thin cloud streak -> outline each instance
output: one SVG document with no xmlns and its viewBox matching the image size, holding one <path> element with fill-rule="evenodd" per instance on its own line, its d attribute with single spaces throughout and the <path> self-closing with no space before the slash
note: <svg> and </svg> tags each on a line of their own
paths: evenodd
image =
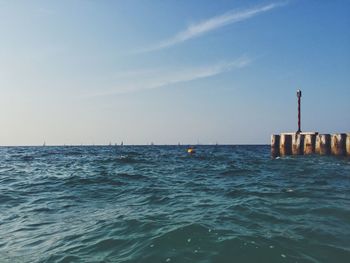
<svg viewBox="0 0 350 263">
<path fill-rule="evenodd" d="M 136 71 L 134 75 L 130 72 L 126 72 L 126 75 L 119 73 L 115 83 L 116 88 L 108 91 L 100 92 L 88 95 L 88 97 L 94 97 L 116 95 L 124 94 L 143 90 L 160 88 L 171 85 L 181 83 L 192 81 L 213 76 L 236 69 L 243 68 L 249 65 L 252 61 L 250 58 L 242 57 L 236 60 L 228 62 L 222 62 L 207 66 L 192 68 L 188 68 L 180 70 L 174 70 L 166 72 L 160 70 L 148 71 L 153 73 L 151 74 L 143 74 L 142 71 Z"/>
<path fill-rule="evenodd" d="M 233 24 L 238 22 L 243 21 L 281 6 L 287 3 L 271 3 L 263 6 L 258 6 L 253 8 L 241 10 L 234 10 L 224 14 L 220 15 L 190 26 L 185 30 L 178 33 L 173 37 L 163 41 L 153 46 L 143 49 L 138 50 L 136 53 L 141 53 L 153 51 L 158 50 L 172 46 L 186 41 L 200 36 L 204 34 L 230 24 Z"/>
</svg>

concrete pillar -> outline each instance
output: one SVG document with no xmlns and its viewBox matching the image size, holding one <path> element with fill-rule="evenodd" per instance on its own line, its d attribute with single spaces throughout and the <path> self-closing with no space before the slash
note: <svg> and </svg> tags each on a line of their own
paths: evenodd
<svg viewBox="0 0 350 263">
<path fill-rule="evenodd" d="M 335 155 L 345 155 L 346 153 L 346 141 L 347 135 L 345 134 L 333 134 L 331 137 L 331 153 Z"/>
<path fill-rule="evenodd" d="M 288 134 L 283 134 L 283 132 L 280 136 L 280 155 L 290 155 L 292 152 L 292 135 Z"/>
<path fill-rule="evenodd" d="M 350 155 L 350 133 L 347 133 L 346 142 L 346 152 L 349 157 Z"/>
<path fill-rule="evenodd" d="M 320 134 L 316 136 L 316 141 L 315 152 L 318 154 L 322 155 L 326 155 L 330 154 L 331 150 L 331 138 L 330 134 Z"/>
<path fill-rule="evenodd" d="M 304 154 L 307 155 L 307 154 L 311 154 L 315 153 L 315 146 L 316 134 L 305 134 L 304 137 Z"/>
<path fill-rule="evenodd" d="M 295 155 L 302 155 L 303 153 L 303 147 L 304 135 L 303 135 L 299 133 L 296 133 L 292 135 L 292 154 Z"/>
<path fill-rule="evenodd" d="M 271 157 L 274 158 L 280 155 L 279 149 L 280 141 L 280 135 L 271 135 Z"/>
</svg>

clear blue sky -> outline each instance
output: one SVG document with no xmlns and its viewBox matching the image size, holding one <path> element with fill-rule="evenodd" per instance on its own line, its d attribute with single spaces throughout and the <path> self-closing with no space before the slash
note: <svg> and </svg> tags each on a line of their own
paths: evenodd
<svg viewBox="0 0 350 263">
<path fill-rule="evenodd" d="M 138 144 L 217 143 L 247 144 L 269 143 L 271 133 L 296 130 L 296 91 L 299 87 L 303 91 L 302 104 L 302 131 L 350 132 L 350 0 L 235 1 L 231 0 L 202 1 L 194 0 L 166 1 L 160 0 L 86 1 L 30 1 L 0 0 L 0 145 L 12 145 L 61 144 L 102 144 L 113 143 Z"/>
</svg>

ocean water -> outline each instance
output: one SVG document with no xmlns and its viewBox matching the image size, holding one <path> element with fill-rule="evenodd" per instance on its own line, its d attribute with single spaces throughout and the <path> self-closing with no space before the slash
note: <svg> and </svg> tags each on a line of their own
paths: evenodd
<svg viewBox="0 0 350 263">
<path fill-rule="evenodd" d="M 86 146 L 82 147 L 0 147 L 0 262 L 194 262 L 350 262 L 350 158 L 339 158 L 328 156 L 302 156 L 271 159 L 269 146 L 197 146 L 195 155 L 187 154 L 185 146 Z"/>
</svg>

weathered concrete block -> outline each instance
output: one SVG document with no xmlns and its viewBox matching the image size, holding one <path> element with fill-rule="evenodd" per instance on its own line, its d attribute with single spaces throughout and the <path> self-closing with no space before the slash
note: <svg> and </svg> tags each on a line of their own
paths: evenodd
<svg viewBox="0 0 350 263">
<path fill-rule="evenodd" d="M 305 134 L 304 137 L 304 153 L 305 155 L 310 154 L 314 154 L 315 152 L 315 148 L 316 134 Z"/>
<path fill-rule="evenodd" d="M 304 135 L 303 135 L 299 133 L 296 133 L 292 135 L 292 154 L 295 155 L 302 155 L 303 153 L 303 149 Z"/>
<path fill-rule="evenodd" d="M 271 135 L 271 156 L 274 158 L 280 155 L 279 147 L 280 143 L 280 135 Z"/>
<path fill-rule="evenodd" d="M 350 156 L 350 133 L 328 134 L 318 134 L 318 132 L 306 132 L 296 133 L 291 132 L 287 133 L 282 133 L 279 135 L 271 135 L 271 153 L 272 157 L 287 155 L 311 154 L 316 153 L 322 155 L 326 155 L 330 154 L 337 155 L 346 155 Z"/>
<path fill-rule="evenodd" d="M 331 153 L 331 138 L 330 134 L 320 134 L 316 136 L 316 141 L 315 152 L 318 154 L 323 155 L 327 155 Z"/>
<path fill-rule="evenodd" d="M 280 136 L 280 145 L 279 149 L 280 151 L 280 155 L 290 155 L 292 152 L 292 135 L 290 134 L 283 134 L 283 132 Z"/>
<path fill-rule="evenodd" d="M 346 141 L 347 135 L 345 134 L 333 134 L 331 137 L 331 153 L 335 155 L 345 155 L 346 153 Z"/>
</svg>

